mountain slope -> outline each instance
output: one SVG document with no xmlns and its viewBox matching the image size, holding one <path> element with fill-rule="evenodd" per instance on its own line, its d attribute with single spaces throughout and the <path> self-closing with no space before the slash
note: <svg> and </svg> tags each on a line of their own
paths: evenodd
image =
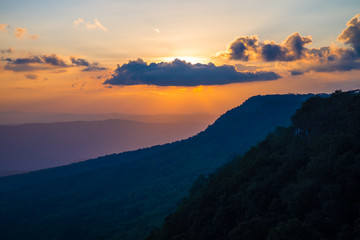
<svg viewBox="0 0 360 240">
<path fill-rule="evenodd" d="M 252 145 L 261 140 L 278 125 L 290 125 L 290 117 L 301 104 L 309 95 L 275 95 L 273 96 L 257 96 L 248 100 L 242 105 L 227 112 L 205 131 L 187 140 L 127 153 L 111 155 L 67 166 L 15 176 L 0 178 L 0 229 L 4 239 L 141 239 L 147 235 L 154 226 L 160 225 L 164 217 L 175 209 L 176 202 L 185 196 L 192 182 L 201 174 L 208 174 L 238 154 L 242 154 Z"/>
<path fill-rule="evenodd" d="M 162 228 L 154 231 L 147 239 L 152 240 L 213 240 L 245 240 L 265 239 L 269 240 L 302 239 L 306 240 L 317 239 L 339 240 L 352 239 L 360 239 L 360 124 L 360 91 L 343 93 L 338 91 L 328 98 L 315 97 L 307 100 L 292 118 L 292 126 L 288 128 L 279 128 L 258 145 L 246 153 L 243 157 L 237 158 L 220 169 L 208 178 L 202 177 L 197 180 L 191 189 L 189 198 L 184 199 L 175 213 L 167 217 Z"/>
<path fill-rule="evenodd" d="M 118 120 L 90 121 L 83 121 L 59 123 L 42 123 L 6 126 L 0 126 L 0 167 L 1 171 L 11 170 L 22 171 L 30 171 L 63 165 L 116 152 L 128 151 L 183 139 L 187 138 L 206 128 L 206 124 L 202 123 L 147 123 L 116 119 Z"/>
</svg>

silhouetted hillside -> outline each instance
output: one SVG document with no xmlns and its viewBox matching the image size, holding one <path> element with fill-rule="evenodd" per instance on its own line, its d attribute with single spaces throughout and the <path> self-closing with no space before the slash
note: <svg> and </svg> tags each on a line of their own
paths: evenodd
<svg viewBox="0 0 360 240">
<path fill-rule="evenodd" d="M 160 226 L 165 216 L 174 211 L 176 207 L 176 202 L 185 196 L 193 181 L 201 174 L 208 174 L 231 159 L 236 155 L 244 153 L 250 146 L 260 141 L 278 125 L 290 125 L 290 118 L 301 103 L 311 95 L 276 95 L 274 96 L 257 96 L 249 99 L 242 105 L 227 112 L 205 131 L 187 140 L 141 150 L 119 154 L 115 154 L 67 166 L 14 176 L 0 178 L 0 229 L 3 239 L 141 239 L 148 235 L 154 226 Z"/>
<path fill-rule="evenodd" d="M 307 240 L 341 240 L 360 239 L 360 113 L 360 91 L 343 93 L 338 91 L 328 98 L 314 97 L 307 100 L 292 118 L 292 126 L 287 128 L 279 128 L 262 142 L 240 157 L 235 159 L 208 177 L 201 176 L 193 185 L 188 198 L 183 199 L 176 212 L 167 217 L 161 229 L 154 230 L 147 240 L 257 240 L 261 239 L 272 240 L 302 239 Z"/>
<path fill-rule="evenodd" d="M 115 120 L 94 121 L 88 122 L 84 121 L 57 123 L 13 125 L 14 126 L 0 126 L 0 167 L 1 171 L 30 171 L 64 165 L 108 154 L 123 152 L 170 142 L 187 138 L 196 134 L 206 128 L 207 124 L 198 122 L 178 123 L 147 123 L 124 120 Z"/>
</svg>

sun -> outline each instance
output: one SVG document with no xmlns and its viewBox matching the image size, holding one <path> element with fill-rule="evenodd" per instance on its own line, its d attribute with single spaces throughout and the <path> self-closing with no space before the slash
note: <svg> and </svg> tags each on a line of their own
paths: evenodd
<svg viewBox="0 0 360 240">
<path fill-rule="evenodd" d="M 207 58 L 191 56 L 176 56 L 174 57 L 167 57 L 161 58 L 162 61 L 169 62 L 173 61 L 175 59 L 179 59 L 188 62 L 193 63 L 191 64 L 201 63 L 205 64 L 209 62 L 209 59 Z"/>
</svg>

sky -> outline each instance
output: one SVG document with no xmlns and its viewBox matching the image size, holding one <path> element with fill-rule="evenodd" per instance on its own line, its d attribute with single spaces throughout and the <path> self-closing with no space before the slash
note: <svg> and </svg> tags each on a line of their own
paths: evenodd
<svg viewBox="0 0 360 240">
<path fill-rule="evenodd" d="M 251 96 L 261 94 L 311 93 L 330 92 L 338 90 L 360 89 L 360 1 L 356 0 L 320 0 L 316 1 L 248 0 L 199 1 L 193 0 L 135 0 L 129 1 L 99 0 L 62 0 L 6 1 L 0 0 L 0 111 L 55 112 L 78 113 L 129 113 L 134 114 L 199 113 L 221 114 L 238 105 Z"/>
</svg>

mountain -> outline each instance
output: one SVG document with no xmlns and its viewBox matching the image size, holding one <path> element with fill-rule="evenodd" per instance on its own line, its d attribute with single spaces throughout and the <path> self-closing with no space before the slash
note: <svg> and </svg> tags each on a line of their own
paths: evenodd
<svg viewBox="0 0 360 240">
<path fill-rule="evenodd" d="M 31 123 L 45 123 L 64 122 L 87 121 L 98 121 L 112 119 L 132 120 L 135 121 L 157 123 L 192 122 L 211 123 L 215 121 L 217 117 L 216 115 L 204 113 L 184 114 L 124 114 L 120 113 L 98 114 L 63 113 L 41 112 L 33 112 L 11 111 L 0 111 L 0 125 L 15 125 Z"/>
<path fill-rule="evenodd" d="M 360 91 L 345 92 L 337 91 L 328 98 L 314 97 L 307 100 L 292 118 L 292 125 L 287 128 L 279 128 L 256 146 L 252 148 L 241 157 L 236 158 L 219 169 L 208 177 L 202 176 L 193 185 L 188 197 L 183 199 L 176 212 L 167 217 L 161 229 L 154 230 L 147 240 L 236 240 L 256 240 L 260 239 L 275 240 L 297 239 L 302 240 L 315 240 L 319 239 L 330 240 L 360 239 L 360 112 Z"/>
<path fill-rule="evenodd" d="M 268 96 L 256 96 L 249 99 L 240 106 L 229 111 L 204 131 L 186 140 L 131 152 L 110 155 L 61 167 L 12 176 L 0 178 L 0 231 L 3 239 L 142 239 L 150 233 L 154 226 L 160 226 L 165 216 L 176 210 L 176 203 L 186 195 L 194 180 L 201 174 L 209 174 L 237 155 L 242 154 L 251 146 L 260 141 L 277 126 L 289 126 L 291 117 L 304 100 L 312 95 L 270 95 Z"/>
<path fill-rule="evenodd" d="M 64 165 L 116 152 L 122 152 L 166 143 L 187 138 L 205 129 L 207 124 L 198 122 L 148 123 L 116 119 L 114 120 L 92 121 L 84 121 L 53 123 L 39 123 L 5 126 L 0 126 L 0 173 L 7 171 L 30 171 Z"/>
</svg>

